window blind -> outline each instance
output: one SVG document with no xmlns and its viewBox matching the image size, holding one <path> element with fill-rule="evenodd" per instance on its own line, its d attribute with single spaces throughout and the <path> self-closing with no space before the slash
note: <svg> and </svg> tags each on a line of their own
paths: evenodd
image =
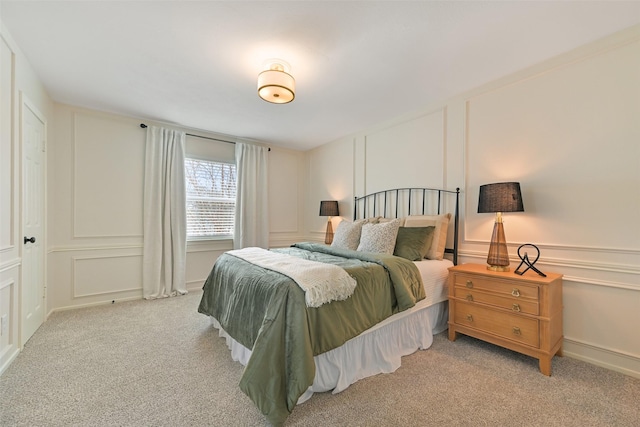
<svg viewBox="0 0 640 427">
<path fill-rule="evenodd" d="M 236 188 L 236 168 L 234 164 L 187 158 L 185 164 L 187 227 L 187 238 L 225 237 L 232 236 L 234 231 Z"/>
</svg>

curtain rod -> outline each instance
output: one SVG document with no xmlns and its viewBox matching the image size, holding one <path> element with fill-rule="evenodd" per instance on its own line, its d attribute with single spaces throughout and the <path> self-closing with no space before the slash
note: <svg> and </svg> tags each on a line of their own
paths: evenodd
<svg viewBox="0 0 640 427">
<path fill-rule="evenodd" d="M 186 133 L 186 135 L 200 138 L 212 140 L 222 142 L 234 144 L 236 143 L 234 141 L 230 141 L 224 140 L 208 137 L 197 135 Z M 141 122 L 140 127 L 144 129 L 148 127 L 146 124 L 142 123 Z"/>
<path fill-rule="evenodd" d="M 233 144 L 237 144 L 233 141 L 230 141 L 213 138 L 204 136 L 196 135 L 188 133 L 186 133 L 186 135 L 215 141 L 228 143 Z M 142 123 L 141 122 L 140 127 L 144 129 L 148 127 L 146 124 Z M 268 151 L 272 151 L 270 147 L 268 147 Z"/>
</svg>

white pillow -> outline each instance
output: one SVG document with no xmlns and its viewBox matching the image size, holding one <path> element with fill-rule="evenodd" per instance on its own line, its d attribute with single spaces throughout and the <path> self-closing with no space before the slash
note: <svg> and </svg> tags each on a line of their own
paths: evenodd
<svg viewBox="0 0 640 427">
<path fill-rule="evenodd" d="M 432 243 L 426 255 L 426 259 L 437 260 L 442 260 L 444 256 L 444 253 L 447 237 L 448 226 L 451 216 L 450 212 L 449 214 L 436 215 L 406 216 L 404 224 L 405 227 L 420 227 L 435 226 Z"/>
<path fill-rule="evenodd" d="M 391 221 L 375 224 L 368 223 L 363 225 L 360 238 L 360 242 L 357 248 L 358 251 L 367 252 L 382 253 L 393 254 L 399 227 L 400 227 L 400 219 L 395 219 Z"/>
<path fill-rule="evenodd" d="M 364 223 L 363 221 L 349 222 L 351 221 L 342 220 L 339 224 L 336 230 L 331 246 L 344 249 L 357 250 L 360 240 L 361 230 Z"/>
</svg>

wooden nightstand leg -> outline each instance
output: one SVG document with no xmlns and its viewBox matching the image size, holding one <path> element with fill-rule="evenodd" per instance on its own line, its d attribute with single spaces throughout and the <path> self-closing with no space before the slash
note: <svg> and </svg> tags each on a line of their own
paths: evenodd
<svg viewBox="0 0 640 427">
<path fill-rule="evenodd" d="M 547 376 L 551 376 L 551 361 L 552 357 L 541 357 L 539 360 L 539 368 L 542 374 L 546 375 Z"/>
<path fill-rule="evenodd" d="M 451 327 L 449 327 L 448 332 L 448 337 L 450 341 L 455 341 L 457 338 L 457 332 Z"/>
<path fill-rule="evenodd" d="M 563 357 L 563 350 L 561 346 L 556 353 L 556 356 Z"/>
</svg>

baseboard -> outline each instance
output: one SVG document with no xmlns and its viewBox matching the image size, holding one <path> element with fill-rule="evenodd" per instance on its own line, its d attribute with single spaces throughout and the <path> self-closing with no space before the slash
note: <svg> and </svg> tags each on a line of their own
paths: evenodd
<svg viewBox="0 0 640 427">
<path fill-rule="evenodd" d="M 53 309 L 47 314 L 47 318 L 52 314 L 56 312 L 63 311 L 74 310 L 79 308 L 83 308 L 104 305 L 112 304 L 121 302 L 137 300 L 141 300 L 143 298 L 140 296 L 133 296 L 135 297 L 118 298 L 114 298 L 110 300 L 101 301 L 67 306 L 59 307 Z"/>
<path fill-rule="evenodd" d="M 640 358 L 636 356 L 600 347 L 584 342 L 565 338 L 563 342 L 563 353 L 565 356 L 584 361 L 588 363 L 621 373 L 636 378 L 640 378 Z"/>
<path fill-rule="evenodd" d="M 14 346 L 14 348 L 12 352 L 7 356 L 5 356 L 2 364 L 0 367 L 0 376 L 5 372 L 15 359 L 16 359 L 20 352 L 20 351 L 21 350 Z"/>
<path fill-rule="evenodd" d="M 202 291 L 202 289 L 206 280 L 207 279 L 204 279 L 200 280 L 190 281 L 186 283 L 187 291 L 192 292 L 197 292 Z"/>
</svg>

